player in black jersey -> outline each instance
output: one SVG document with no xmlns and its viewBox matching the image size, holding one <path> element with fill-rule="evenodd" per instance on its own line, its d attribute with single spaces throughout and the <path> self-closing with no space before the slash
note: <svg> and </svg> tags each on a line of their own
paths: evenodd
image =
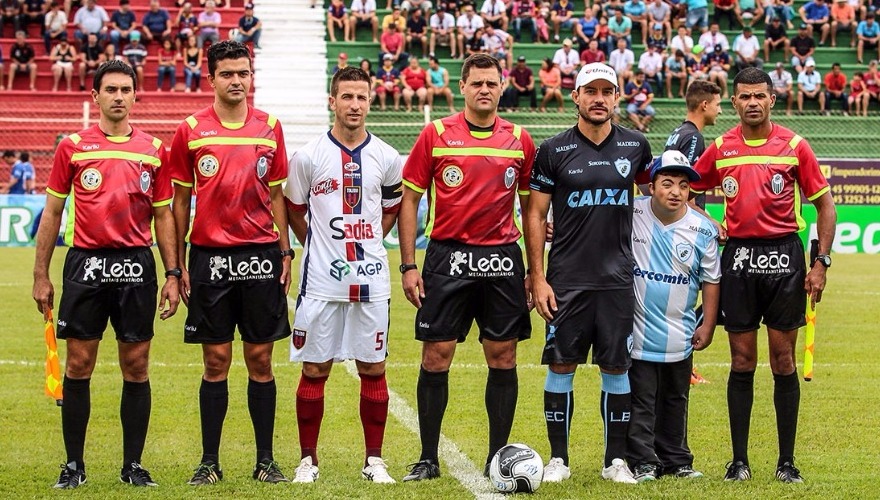
<svg viewBox="0 0 880 500">
<path fill-rule="evenodd" d="M 545 415 L 551 447 L 551 459 L 544 472 L 544 481 L 559 482 L 571 476 L 568 461 L 568 436 L 573 410 L 573 377 L 577 365 L 585 363 L 591 346 L 593 350 L 592 362 L 600 367 L 602 379 L 601 409 L 605 428 L 605 462 L 602 476 L 615 482 L 636 483 L 624 460 L 630 403 L 630 391 L 627 373 L 630 363 L 631 335 L 634 310 L 632 235 L 633 185 L 636 174 L 645 170 L 652 160 L 650 145 L 642 133 L 621 127 L 610 122 L 620 95 L 615 71 L 603 63 L 585 65 L 578 74 L 572 98 L 578 108 L 578 125 L 545 141 L 539 148 L 532 173 L 531 200 L 527 209 L 527 249 L 534 302 L 541 316 L 547 321 L 545 346 L 541 363 L 549 365 L 545 388 Z M 554 218 L 554 235 L 546 277 L 544 271 L 544 240 L 547 212 L 552 203 Z"/>
</svg>

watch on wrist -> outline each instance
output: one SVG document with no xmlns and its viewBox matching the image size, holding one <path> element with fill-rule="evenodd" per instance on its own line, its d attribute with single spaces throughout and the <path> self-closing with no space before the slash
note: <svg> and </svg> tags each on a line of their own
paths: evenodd
<svg viewBox="0 0 880 500">
<path fill-rule="evenodd" d="M 182 270 L 179 268 L 174 268 L 166 270 L 165 275 L 166 278 L 170 277 L 174 277 L 180 279 L 182 276 Z"/>
<path fill-rule="evenodd" d="M 294 256 L 294 250 L 291 248 L 288 249 L 280 251 L 282 258 L 286 257 L 290 256 L 289 257 L 293 258 Z"/>
<path fill-rule="evenodd" d="M 411 270 L 415 270 L 419 268 L 418 267 L 417 264 L 413 263 L 409 263 L 411 264 L 401 264 L 399 267 L 399 271 L 402 275 L 403 274 Z"/>
<path fill-rule="evenodd" d="M 826 255 L 817 255 L 813 262 L 814 265 L 817 262 L 821 264 L 826 268 L 830 268 L 832 263 L 832 261 L 830 255 L 824 254 Z"/>
</svg>

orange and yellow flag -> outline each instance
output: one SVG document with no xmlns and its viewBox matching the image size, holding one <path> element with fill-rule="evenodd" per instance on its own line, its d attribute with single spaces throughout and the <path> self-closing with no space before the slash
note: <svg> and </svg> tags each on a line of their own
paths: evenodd
<svg viewBox="0 0 880 500">
<path fill-rule="evenodd" d="M 45 315 L 46 322 L 44 331 L 47 350 L 45 365 L 45 391 L 46 395 L 55 399 L 58 406 L 62 404 L 63 399 L 59 357 L 58 356 L 54 324 L 52 310 L 48 309 Z"/>
</svg>

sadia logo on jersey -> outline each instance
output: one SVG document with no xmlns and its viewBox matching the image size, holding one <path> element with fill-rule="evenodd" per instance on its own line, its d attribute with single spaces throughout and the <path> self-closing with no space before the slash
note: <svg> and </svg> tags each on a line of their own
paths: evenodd
<svg viewBox="0 0 880 500">
<path fill-rule="evenodd" d="M 450 255 L 450 268 L 449 275 L 454 276 L 481 277 L 500 277 L 513 276 L 514 263 L 512 258 L 493 253 L 485 257 L 477 258 L 475 262 L 473 253 L 469 252 L 454 251 Z"/>
<path fill-rule="evenodd" d="M 375 232 L 373 226 L 364 219 L 359 219 L 354 224 L 344 223 L 342 217 L 335 217 L 330 220 L 330 228 L 333 233 L 331 237 L 335 240 L 342 240 L 346 239 L 353 240 L 372 240 L 375 236 Z"/>
<path fill-rule="evenodd" d="M 210 281 L 215 281 L 225 279 L 231 281 L 254 280 L 264 280 L 274 278 L 274 266 L 271 260 L 253 256 L 245 260 L 237 261 L 231 256 L 222 256 L 216 255 L 209 258 Z"/>
<path fill-rule="evenodd" d="M 92 256 L 85 260 L 83 271 L 84 271 L 82 281 L 97 281 L 101 283 L 120 282 L 144 282 L 143 278 L 144 270 L 142 265 L 129 259 L 123 259 L 122 261 L 109 263 L 107 258 L 100 258 Z"/>
</svg>

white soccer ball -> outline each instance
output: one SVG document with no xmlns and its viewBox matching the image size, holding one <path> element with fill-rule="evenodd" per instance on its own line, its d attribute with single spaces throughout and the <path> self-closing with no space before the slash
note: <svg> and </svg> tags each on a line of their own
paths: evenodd
<svg viewBox="0 0 880 500">
<path fill-rule="evenodd" d="M 525 444 L 510 444 L 501 448 L 492 458 L 489 469 L 489 477 L 494 487 L 499 491 L 505 493 L 532 493 L 538 489 L 543 479 L 543 461 L 537 452 Z"/>
</svg>

